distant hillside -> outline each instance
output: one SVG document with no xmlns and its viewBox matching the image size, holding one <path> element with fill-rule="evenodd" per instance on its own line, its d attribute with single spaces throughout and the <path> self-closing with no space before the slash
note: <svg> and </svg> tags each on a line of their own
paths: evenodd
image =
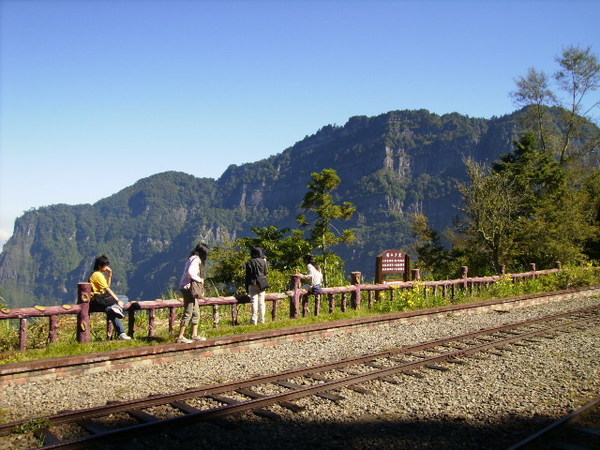
<svg viewBox="0 0 600 450">
<path fill-rule="evenodd" d="M 343 126 L 328 125 L 279 154 L 254 163 L 230 166 L 217 181 L 176 172 L 165 172 L 144 179 L 92 205 L 54 205 L 27 212 L 16 221 L 14 233 L 0 255 L 0 287 L 10 306 L 40 304 L 72 303 L 75 299 L 77 283 L 88 278 L 95 255 L 108 254 L 115 269 L 114 289 L 134 299 L 154 299 L 175 288 L 184 261 L 193 243 L 200 239 L 214 245 L 225 240 L 250 234 L 251 226 L 293 226 L 311 174 L 327 168 L 335 168 L 342 180 L 338 195 L 358 206 L 354 222 L 343 227 L 356 227 L 357 245 L 339 250 L 348 261 L 348 268 L 373 276 L 374 256 L 384 249 L 394 247 L 408 248 L 413 240 L 406 214 L 417 211 L 425 212 L 435 229 L 444 230 L 456 214 L 458 196 L 454 186 L 454 179 L 464 177 L 463 156 L 490 161 L 512 150 L 511 142 L 516 135 L 517 113 L 488 120 L 464 116 L 454 113 L 441 116 L 421 111 L 394 111 L 374 117 L 354 116 Z"/>
</svg>

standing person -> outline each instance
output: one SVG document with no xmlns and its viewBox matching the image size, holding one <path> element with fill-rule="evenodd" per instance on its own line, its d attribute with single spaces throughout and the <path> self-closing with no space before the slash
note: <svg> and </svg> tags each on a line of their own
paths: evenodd
<svg viewBox="0 0 600 450">
<path fill-rule="evenodd" d="M 112 276 L 112 270 L 109 265 L 109 260 L 104 254 L 95 259 L 93 272 L 89 279 L 92 286 L 93 299 L 90 305 L 92 310 L 97 311 L 105 311 L 109 320 L 111 320 L 117 332 L 119 339 L 125 340 L 129 340 L 132 338 L 126 334 L 124 325 L 122 319 L 124 316 L 122 307 L 123 303 L 114 293 L 110 287 Z"/>
<path fill-rule="evenodd" d="M 264 319 L 266 306 L 265 300 L 266 290 L 268 288 L 267 277 L 268 267 L 263 251 L 260 247 L 252 247 L 250 253 L 251 259 L 247 262 L 245 267 L 246 271 L 245 280 L 246 290 L 252 300 L 252 324 L 264 323 Z"/>
<path fill-rule="evenodd" d="M 203 285 L 204 281 L 204 271 L 209 249 L 205 244 L 198 244 L 191 252 L 186 262 L 180 282 L 180 288 L 183 296 L 184 304 L 184 313 L 182 317 L 177 343 L 191 343 L 194 341 L 202 341 L 207 339 L 197 334 L 200 316 L 200 312 L 197 298 L 192 294 L 192 279 Z M 192 335 L 190 340 L 184 337 L 185 329 L 192 322 Z"/>
<path fill-rule="evenodd" d="M 313 294 L 320 294 L 322 291 L 322 287 L 323 275 L 320 266 L 316 262 L 312 255 L 305 255 L 303 258 L 304 263 L 307 264 L 308 274 L 305 275 L 301 274 L 301 279 L 309 279 L 310 289 Z"/>
</svg>

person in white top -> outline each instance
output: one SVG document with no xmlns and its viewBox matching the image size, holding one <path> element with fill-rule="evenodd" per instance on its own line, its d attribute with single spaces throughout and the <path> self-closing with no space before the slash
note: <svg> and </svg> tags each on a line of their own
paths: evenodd
<svg viewBox="0 0 600 450">
<path fill-rule="evenodd" d="M 310 280 L 309 282 L 310 286 L 310 290 L 315 294 L 320 294 L 322 289 L 323 275 L 321 269 L 317 263 L 312 255 L 307 255 L 303 257 L 303 261 L 307 264 L 308 274 L 305 275 L 301 274 L 301 278 Z"/>
<path fill-rule="evenodd" d="M 181 320 L 177 343 L 191 343 L 195 340 L 205 340 L 206 338 L 198 335 L 198 328 L 200 316 L 198 301 L 192 294 L 191 289 L 191 282 L 194 280 L 200 283 L 204 283 L 203 270 L 208 254 L 208 247 L 204 244 L 198 244 L 192 251 L 187 260 L 179 285 L 183 296 L 184 304 L 184 313 Z M 185 330 L 191 321 L 192 325 L 192 335 L 190 340 L 184 337 Z"/>
</svg>

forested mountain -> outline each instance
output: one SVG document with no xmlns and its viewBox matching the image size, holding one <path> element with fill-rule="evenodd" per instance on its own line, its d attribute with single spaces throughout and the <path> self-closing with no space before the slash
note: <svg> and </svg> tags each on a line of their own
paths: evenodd
<svg viewBox="0 0 600 450">
<path fill-rule="evenodd" d="M 55 205 L 30 211 L 17 219 L 14 232 L 0 255 L 0 284 L 5 301 L 12 307 L 36 304 L 72 303 L 75 299 L 77 282 L 88 280 L 94 257 L 103 253 L 108 255 L 114 268 L 113 290 L 139 300 L 158 298 L 176 286 L 184 260 L 193 244 L 201 239 L 213 247 L 224 241 L 251 234 L 251 227 L 271 225 L 296 227 L 295 220 L 312 173 L 328 168 L 336 169 L 342 181 L 336 193 L 342 200 L 352 202 L 358 207 L 352 223 L 344 223 L 344 228 L 354 228 L 358 239 L 354 246 L 340 249 L 339 253 L 348 261 L 348 268 L 373 276 L 375 255 L 387 248 L 409 248 L 413 238 L 407 215 L 412 212 L 424 212 L 434 229 L 442 230 L 452 223 L 458 201 L 455 179 L 465 177 L 464 157 L 469 156 L 478 161 L 493 161 L 512 150 L 512 141 L 517 135 L 518 112 L 498 118 L 486 119 L 472 118 L 455 113 L 441 116 L 421 110 L 417 111 L 394 111 L 374 117 L 354 116 L 343 126 L 328 125 L 279 154 L 254 163 L 230 166 L 218 180 L 197 177 L 177 172 L 160 173 L 144 179 L 92 205 Z"/>
</svg>

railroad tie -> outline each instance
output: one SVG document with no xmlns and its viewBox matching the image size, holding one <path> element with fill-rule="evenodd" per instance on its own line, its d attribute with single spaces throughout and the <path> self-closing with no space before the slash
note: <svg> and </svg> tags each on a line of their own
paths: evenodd
<svg viewBox="0 0 600 450">
<path fill-rule="evenodd" d="M 373 391 L 370 390 L 359 385 L 347 385 L 346 388 L 354 391 L 361 394 L 374 395 Z M 325 378 L 315 374 L 311 374 L 310 377 L 317 381 L 320 381 L 325 382 L 329 380 Z"/>
<path fill-rule="evenodd" d="M 496 348 L 502 352 L 512 352 L 515 350 L 508 347 L 504 346 L 501 347 L 498 347 Z"/>
<path fill-rule="evenodd" d="M 111 430 L 104 425 L 94 422 L 90 420 L 81 420 L 76 422 L 79 426 L 91 434 L 95 435 L 98 434 L 102 434 L 106 433 Z"/>
<path fill-rule="evenodd" d="M 248 388 L 240 388 L 235 391 L 252 399 L 257 399 L 267 397 L 267 396 L 259 393 Z M 281 406 L 293 412 L 299 412 L 304 410 L 306 408 L 303 406 L 301 406 L 289 401 L 285 401 L 278 404 Z"/>
<path fill-rule="evenodd" d="M 386 366 L 379 364 L 378 364 L 371 362 L 364 362 L 363 365 L 376 369 L 382 369 L 386 368 Z"/>
<path fill-rule="evenodd" d="M 433 364 L 428 364 L 424 367 L 431 369 L 441 371 L 450 371 L 450 369 L 446 367 Z"/>
<path fill-rule="evenodd" d="M 273 420 L 277 420 L 281 418 L 280 414 L 261 408 L 251 410 L 253 414 L 265 418 Z M 228 397 L 217 395 L 208 395 L 207 398 L 210 398 L 218 402 L 223 403 L 227 405 L 233 405 L 238 404 L 243 402 Z"/>
<path fill-rule="evenodd" d="M 184 402 L 180 401 L 176 401 L 169 404 L 173 407 L 185 413 L 190 414 L 201 412 L 202 410 L 194 407 Z M 228 430 L 236 426 L 235 423 L 222 418 L 215 418 L 208 421 L 210 423 L 221 428 Z M 169 431 L 169 434 L 172 434 L 177 437 L 179 435 Z"/>
<path fill-rule="evenodd" d="M 402 363 L 400 364 L 409 363 L 410 361 L 403 359 L 395 357 L 391 357 L 391 356 L 387 359 L 393 362 Z"/>
<path fill-rule="evenodd" d="M 459 359 L 452 358 L 447 360 L 448 363 L 463 365 L 467 364 L 468 363 L 464 361 Z"/>
<path fill-rule="evenodd" d="M 405 370 L 401 372 L 402 374 L 410 376 L 417 378 L 424 378 L 426 377 L 422 374 L 418 372 L 406 370 Z"/>
<path fill-rule="evenodd" d="M 489 358 L 484 356 L 476 355 L 464 355 L 464 357 L 479 360 L 489 360 Z"/>
<path fill-rule="evenodd" d="M 44 446 L 51 446 L 60 444 L 63 442 L 47 428 L 44 428 L 36 431 L 35 436 L 42 442 Z"/>
<path fill-rule="evenodd" d="M 320 397 L 326 399 L 336 402 L 346 399 L 341 395 L 330 392 L 322 392 L 313 394 Z M 278 381 L 275 384 L 294 390 L 304 389 L 304 386 L 289 382 L 285 381 Z"/>
<path fill-rule="evenodd" d="M 140 422 L 145 423 L 147 423 L 161 420 L 159 418 L 151 414 L 145 412 L 141 410 L 131 410 L 126 413 Z"/>
</svg>

